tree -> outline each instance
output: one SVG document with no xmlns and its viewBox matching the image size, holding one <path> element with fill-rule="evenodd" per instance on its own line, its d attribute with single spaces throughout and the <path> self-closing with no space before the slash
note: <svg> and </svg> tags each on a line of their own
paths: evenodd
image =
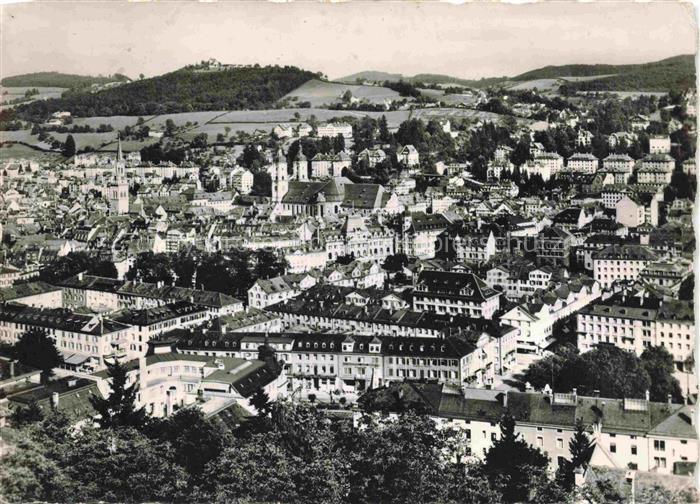
<svg viewBox="0 0 700 504">
<path fill-rule="evenodd" d="M 63 357 L 56 347 L 54 340 L 49 337 L 43 330 L 31 329 L 21 335 L 20 339 L 16 342 L 13 348 L 13 356 L 21 363 L 37 369 L 41 370 L 41 382 L 46 384 L 53 373 L 53 368 L 57 367 L 63 363 Z"/>
<path fill-rule="evenodd" d="M 575 486 L 575 472 L 578 468 L 585 469 L 589 462 L 594 448 L 594 444 L 587 434 L 582 418 L 576 418 L 574 434 L 569 442 L 569 449 L 571 456 L 571 460 L 566 460 L 563 465 L 559 467 L 558 478 L 566 488 L 571 489 Z"/>
<path fill-rule="evenodd" d="M 111 381 L 111 390 L 109 395 L 106 399 L 96 395 L 90 396 L 90 401 L 93 407 L 100 416 L 98 422 L 102 428 L 112 428 L 127 427 L 140 428 L 144 426 L 147 418 L 144 408 L 136 408 L 137 384 L 127 385 L 128 378 L 126 367 L 118 361 L 111 363 L 106 360 L 107 371 Z"/>
<path fill-rule="evenodd" d="M 337 136 L 333 138 L 333 150 L 335 153 L 339 153 L 345 150 L 345 139 L 343 135 L 342 134 L 338 134 Z"/>
<path fill-rule="evenodd" d="M 66 157 L 73 157 L 76 153 L 76 144 L 74 139 L 72 135 L 68 135 L 66 139 L 65 143 L 63 147 L 62 154 Z"/>
<path fill-rule="evenodd" d="M 21 427 L 30 424 L 39 422 L 44 419 L 44 415 L 36 400 L 32 399 L 26 406 L 19 406 L 13 409 L 11 416 L 11 421 L 14 427 Z"/>
<path fill-rule="evenodd" d="M 379 138 L 382 143 L 389 143 L 391 139 L 391 135 L 389 131 L 388 126 L 387 120 L 385 115 L 383 115 L 378 119 Z"/>
<path fill-rule="evenodd" d="M 180 462 L 189 475 L 191 484 L 196 484 L 201 476 L 207 464 L 218 457 L 224 445 L 225 439 L 222 429 L 204 417 L 203 412 L 197 407 L 186 407 L 179 410 L 165 420 L 158 422 L 154 422 L 154 427 L 149 427 L 150 435 L 162 442 L 168 442 L 174 451 L 174 459 Z"/>
<path fill-rule="evenodd" d="M 540 469 L 545 470 L 548 465 L 548 457 L 538 449 L 532 447 L 515 432 L 515 419 L 507 410 L 500 419 L 500 428 L 501 434 L 486 454 L 484 465 L 484 471 L 492 485 L 500 489 L 505 502 L 514 502 L 525 501 L 534 487 L 531 472 Z"/>
<path fill-rule="evenodd" d="M 665 402 L 670 394 L 673 401 L 677 403 L 682 403 L 683 399 L 682 392 L 678 380 L 674 377 L 675 367 L 673 357 L 664 346 L 656 346 L 652 347 L 647 347 L 641 355 L 642 364 L 650 376 L 651 386 L 649 390 L 651 401 Z"/>
<path fill-rule="evenodd" d="M 570 392 L 574 387 L 581 395 L 593 395 L 596 390 L 602 397 L 619 398 L 643 398 L 651 385 L 651 379 L 640 359 L 635 354 L 611 345 L 600 345 L 593 350 L 580 355 L 574 347 L 564 345 L 558 353 L 539 360 L 526 369 L 522 376 L 522 382 L 528 382 L 537 389 L 541 389 L 548 384 L 557 392 Z"/>
</svg>

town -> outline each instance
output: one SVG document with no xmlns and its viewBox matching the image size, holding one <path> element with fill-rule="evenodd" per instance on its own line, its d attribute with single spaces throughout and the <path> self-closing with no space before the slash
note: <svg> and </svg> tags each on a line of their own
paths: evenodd
<svg viewBox="0 0 700 504">
<path fill-rule="evenodd" d="M 10 93 L 0 112 L 0 428 L 0 491 L 8 501 L 222 502 L 696 502 L 698 380 L 695 371 L 694 273 L 697 122 L 694 55 L 657 63 L 692 67 L 692 79 L 664 90 L 618 93 L 608 74 L 626 75 L 625 65 L 594 80 L 534 74 L 484 84 L 384 78 L 369 72 L 335 80 L 292 67 L 227 64 L 211 58 L 157 78 L 87 80 L 59 96 L 43 96 L 45 85 L 61 75 L 3 81 L 3 89 L 33 87 L 25 94 Z M 168 92 L 164 79 L 213 84 L 230 77 L 234 87 L 265 80 L 280 93 L 264 107 L 248 87 L 231 99 L 212 90 L 212 107 L 140 95 L 146 83 Z M 634 76 L 655 74 L 651 62 L 628 71 Z"/>
</svg>

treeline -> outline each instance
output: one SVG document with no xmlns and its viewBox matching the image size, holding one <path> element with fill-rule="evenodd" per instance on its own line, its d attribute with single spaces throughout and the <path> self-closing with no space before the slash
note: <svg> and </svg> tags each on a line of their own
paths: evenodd
<svg viewBox="0 0 700 504">
<path fill-rule="evenodd" d="M 7 87 L 44 87 L 77 88 L 87 87 L 96 84 L 106 84 L 112 82 L 127 82 L 131 80 L 126 76 L 118 73 L 108 76 L 87 76 L 72 74 L 68 74 L 57 72 L 38 72 L 2 78 L 0 85 Z"/>
<path fill-rule="evenodd" d="M 138 116 L 212 110 L 270 109 L 278 99 L 310 79 L 319 78 L 318 74 L 290 66 L 271 66 L 261 67 L 256 65 L 215 72 L 204 73 L 187 70 L 181 70 L 148 79 L 144 79 L 94 93 L 77 91 L 66 92 L 61 98 L 39 101 L 19 106 L 17 112 L 20 117 L 29 120 L 44 120 L 57 111 L 68 111 L 79 117 L 123 115 L 134 115 Z"/>
</svg>

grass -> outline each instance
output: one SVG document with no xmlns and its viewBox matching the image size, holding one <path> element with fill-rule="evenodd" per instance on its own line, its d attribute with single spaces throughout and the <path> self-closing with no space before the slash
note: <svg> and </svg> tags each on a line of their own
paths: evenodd
<svg viewBox="0 0 700 504">
<path fill-rule="evenodd" d="M 286 95 L 285 98 L 292 98 L 296 97 L 298 102 L 310 102 L 312 107 L 317 107 L 321 105 L 339 101 L 340 97 L 348 90 L 358 99 L 364 99 L 372 103 L 383 103 L 387 100 L 391 101 L 402 98 L 397 92 L 387 88 L 376 86 L 355 85 L 338 83 L 325 82 L 313 79 Z"/>
<path fill-rule="evenodd" d="M 23 159 L 52 162 L 63 160 L 63 156 L 56 153 L 48 153 L 33 149 L 23 144 L 7 144 L 0 147 L 0 160 L 4 161 L 11 159 Z"/>
</svg>

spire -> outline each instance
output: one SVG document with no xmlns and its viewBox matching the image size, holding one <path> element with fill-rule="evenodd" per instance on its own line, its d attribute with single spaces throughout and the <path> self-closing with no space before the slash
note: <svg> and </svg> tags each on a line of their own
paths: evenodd
<svg viewBox="0 0 700 504">
<path fill-rule="evenodd" d="M 122 162 L 123 160 L 123 155 L 121 142 L 121 138 L 119 132 L 118 134 L 118 143 L 117 158 L 117 162 Z"/>
</svg>

